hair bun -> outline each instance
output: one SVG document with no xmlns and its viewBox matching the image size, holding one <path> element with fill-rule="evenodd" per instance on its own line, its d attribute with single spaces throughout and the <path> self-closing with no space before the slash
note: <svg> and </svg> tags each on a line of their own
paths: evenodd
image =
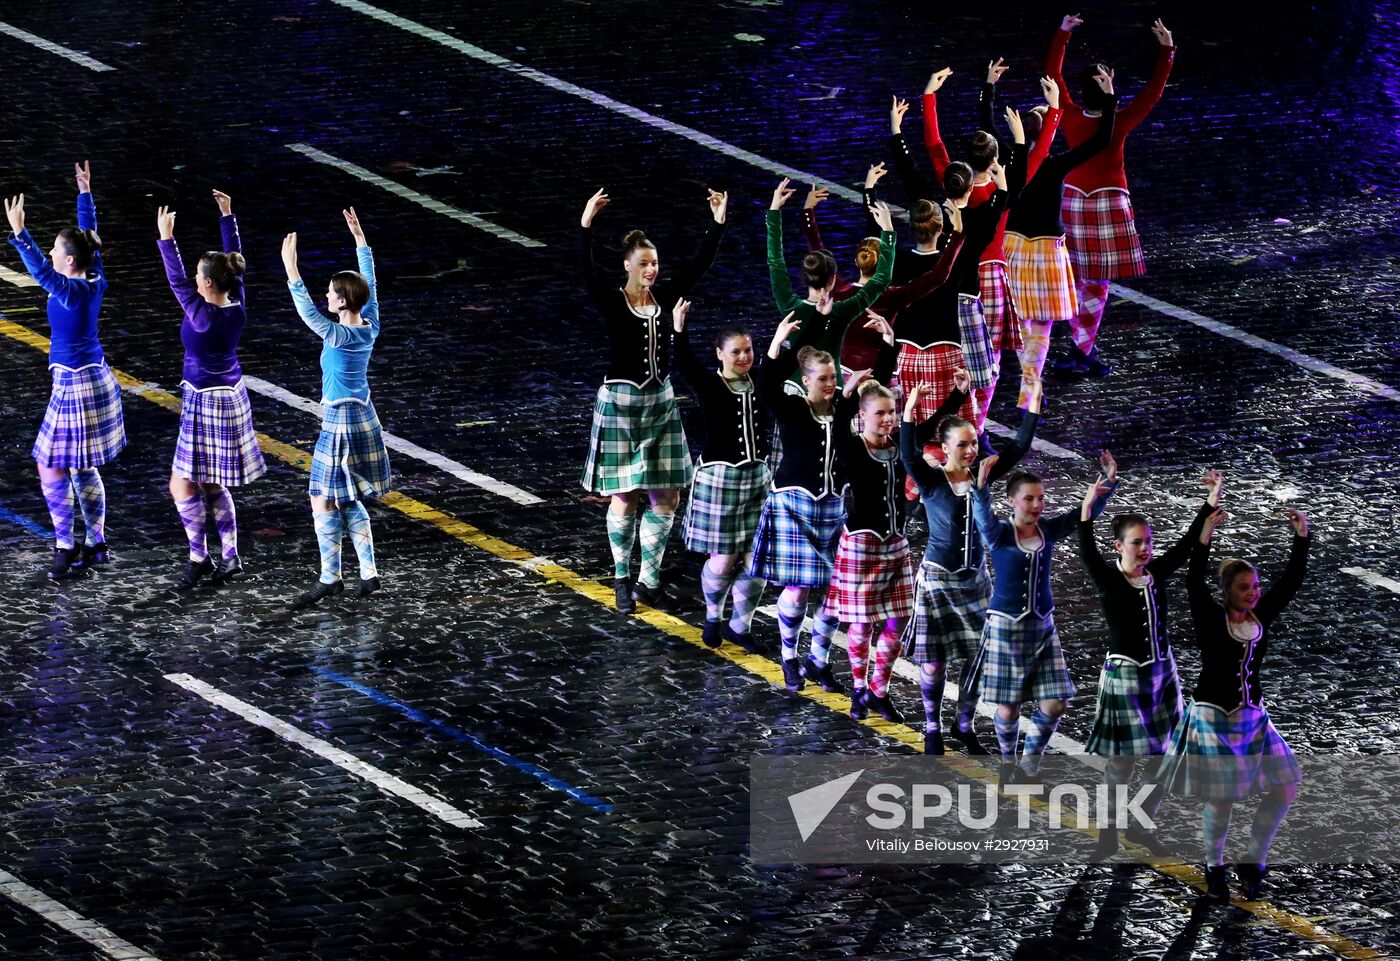
<svg viewBox="0 0 1400 961">
<path fill-rule="evenodd" d="M 234 276 L 241 276 L 245 273 L 246 267 L 246 258 L 239 252 L 231 252 L 226 255 L 229 268 Z"/>
<path fill-rule="evenodd" d="M 633 229 L 625 234 L 622 239 L 623 246 L 629 248 L 647 242 L 648 238 L 644 230 L 640 229 Z"/>
</svg>

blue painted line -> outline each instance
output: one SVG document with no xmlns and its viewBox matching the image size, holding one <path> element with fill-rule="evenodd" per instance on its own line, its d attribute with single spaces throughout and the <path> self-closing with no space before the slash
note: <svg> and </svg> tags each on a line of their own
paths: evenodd
<svg viewBox="0 0 1400 961">
<path fill-rule="evenodd" d="M 54 536 L 52 531 L 27 517 L 4 508 L 0 506 L 0 520 L 7 521 L 22 528 L 32 534 L 52 540 Z"/>
<path fill-rule="evenodd" d="M 612 812 L 611 805 L 556 777 L 538 766 L 519 759 L 482 741 L 473 735 L 428 715 L 422 711 L 348 677 L 329 670 L 312 666 L 311 670 L 319 675 L 360 693 L 384 705 L 394 709 L 413 720 L 428 725 L 440 733 L 471 746 L 495 759 L 526 773 L 582 803 L 604 812 Z"/>
</svg>

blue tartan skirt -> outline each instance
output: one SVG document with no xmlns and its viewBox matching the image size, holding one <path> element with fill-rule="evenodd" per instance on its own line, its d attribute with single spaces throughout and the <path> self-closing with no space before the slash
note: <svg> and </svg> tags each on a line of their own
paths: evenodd
<svg viewBox="0 0 1400 961">
<path fill-rule="evenodd" d="M 994 611 L 988 615 L 975 665 L 981 700 L 997 704 L 1020 704 L 1028 700 L 1069 699 L 1077 692 L 1061 648 L 1053 617 L 1040 618 L 1030 614 L 1016 621 Z"/>
<path fill-rule="evenodd" d="M 718 463 L 700 466 L 695 469 L 684 530 L 685 545 L 691 550 L 716 554 L 744 554 L 750 550 L 766 498 L 771 487 L 771 472 L 766 461 L 755 461 L 740 466 Z"/>
<path fill-rule="evenodd" d="M 749 575 L 767 579 L 776 586 L 824 588 L 831 582 L 836 550 L 845 518 L 844 498 L 835 494 L 817 500 L 804 490 L 786 489 L 770 493 L 764 505 L 755 539 Z"/>
<path fill-rule="evenodd" d="M 1142 757 L 1165 754 L 1170 737 L 1182 714 L 1182 697 L 1174 655 L 1169 650 L 1164 657 L 1143 665 L 1120 655 L 1107 658 L 1101 672 L 1095 719 L 1086 747 L 1086 753 L 1097 755 Z"/>
<path fill-rule="evenodd" d="M 321 431 L 316 444 L 310 472 L 309 494 L 323 497 L 337 504 L 347 504 L 356 500 L 377 499 L 389 491 L 391 473 L 388 453 L 383 441 L 381 426 L 372 403 L 346 402 L 325 407 Z"/>
<path fill-rule="evenodd" d="M 1303 778 L 1300 762 L 1273 725 L 1266 708 L 1242 706 L 1230 713 L 1215 705 L 1193 700 L 1172 733 L 1159 778 L 1171 792 L 1210 801 L 1239 801 L 1253 794 L 1267 792 L 1276 786 L 1299 783 Z"/>
<path fill-rule="evenodd" d="M 999 354 L 993 351 L 983 305 L 980 298 L 974 295 L 960 294 L 958 301 L 958 318 L 964 356 L 972 387 L 978 389 L 989 387 L 996 382 L 999 372 Z"/>
<path fill-rule="evenodd" d="M 39 466 L 62 469 L 83 469 L 97 467 L 114 460 L 126 443 L 120 388 L 106 361 L 77 370 L 56 366 L 52 368 L 52 389 L 45 415 L 30 454 Z"/>
<path fill-rule="evenodd" d="M 183 396 L 178 437 L 171 472 L 192 482 L 239 486 L 252 482 L 265 474 L 267 469 L 253 426 L 251 406 L 246 388 L 241 380 L 232 387 L 199 390 L 186 383 Z"/>
</svg>

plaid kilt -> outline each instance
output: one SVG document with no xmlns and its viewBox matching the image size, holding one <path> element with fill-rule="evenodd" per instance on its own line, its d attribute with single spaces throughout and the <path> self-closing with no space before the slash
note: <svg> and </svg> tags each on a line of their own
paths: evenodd
<svg viewBox="0 0 1400 961">
<path fill-rule="evenodd" d="M 1052 618 L 1041 619 L 1029 614 L 1016 622 L 998 613 L 988 613 L 978 654 L 980 693 L 982 701 L 999 704 L 1019 704 L 1029 700 L 1068 699 L 1076 693 Z"/>
<path fill-rule="evenodd" d="M 237 486 L 250 483 L 266 473 L 267 468 L 253 428 L 251 405 L 246 388 L 241 379 L 234 387 L 198 390 L 186 383 L 183 395 L 178 437 L 171 472 L 192 482 Z"/>
<path fill-rule="evenodd" d="M 1039 237 L 1031 240 L 1017 233 L 1008 233 L 1004 239 L 1008 260 L 1008 277 L 1020 316 L 1025 320 L 1042 322 L 1067 321 L 1078 315 L 1078 305 L 1074 272 L 1065 237 Z"/>
<path fill-rule="evenodd" d="M 1000 261 L 985 261 L 979 264 L 980 297 L 994 357 L 1004 350 L 1023 350 L 1019 319 L 1019 305 L 1009 284 L 1007 265 Z"/>
<path fill-rule="evenodd" d="M 684 530 L 684 542 L 691 551 L 722 554 L 744 554 L 750 549 L 763 507 L 771 485 L 771 470 L 765 461 L 757 461 L 740 466 L 718 463 L 701 466 L 695 470 Z"/>
<path fill-rule="evenodd" d="M 930 386 L 919 395 L 916 413 L 916 422 L 921 422 L 931 417 L 953 389 L 953 373 L 958 368 L 966 366 L 962 348 L 951 344 L 939 344 L 923 349 L 905 343 L 900 345 L 896 378 L 905 397 L 921 382 Z M 975 409 L 970 395 L 957 413 L 970 422 L 974 422 Z"/>
<path fill-rule="evenodd" d="M 754 543 L 749 572 L 751 576 L 762 577 L 779 586 L 822 588 L 832 580 L 835 553 L 845 516 L 844 498 L 833 495 L 817 500 L 804 490 L 786 489 L 771 492 L 764 505 Z"/>
<path fill-rule="evenodd" d="M 995 383 L 999 373 L 999 353 L 994 353 L 982 303 L 979 297 L 960 294 L 958 300 L 958 318 L 965 362 L 974 389 L 985 388 Z"/>
<path fill-rule="evenodd" d="M 603 384 L 598 391 L 593 414 L 589 450 L 580 483 L 586 491 L 609 495 L 639 490 L 676 490 L 688 485 L 692 477 L 690 455 L 670 379 L 658 387 L 640 388 L 624 383 Z"/>
<path fill-rule="evenodd" d="M 52 387 L 48 406 L 30 454 L 39 466 L 51 468 L 82 469 L 97 467 L 112 461 L 126 444 L 120 388 L 105 360 L 100 365 L 88 366 L 76 371 L 57 366 L 52 368 Z"/>
<path fill-rule="evenodd" d="M 321 431 L 316 444 L 310 472 L 309 491 L 311 495 L 323 497 L 337 504 L 345 504 L 356 500 L 375 499 L 388 492 L 390 484 L 390 466 L 388 454 L 382 439 L 382 429 L 372 403 L 347 402 L 325 407 Z"/>
<path fill-rule="evenodd" d="M 949 572 L 926 561 L 920 567 L 917 580 L 914 614 L 906 635 L 905 652 L 915 663 L 946 662 L 956 655 L 966 659 L 974 657 L 979 649 L 988 607 L 992 594 L 992 585 L 985 565 L 973 570 Z"/>
<path fill-rule="evenodd" d="M 893 618 L 908 618 L 913 610 L 914 582 L 909 543 L 905 536 L 897 535 L 885 540 L 869 530 L 853 533 L 842 531 L 837 549 L 833 573 L 823 606 L 823 613 L 846 624 L 870 624 Z"/>
<path fill-rule="evenodd" d="M 1102 668 L 1095 719 L 1086 747 L 1087 754 L 1141 757 L 1164 754 L 1173 730 L 1182 715 L 1182 698 L 1174 656 L 1169 651 L 1165 657 L 1143 665 L 1122 657 L 1109 657 Z"/>
<path fill-rule="evenodd" d="M 1075 274 L 1083 280 L 1106 280 L 1137 277 L 1146 273 L 1146 265 L 1135 223 L 1131 200 L 1127 191 L 1117 188 L 1100 189 L 1088 194 L 1070 185 L 1065 185 L 1062 197 L 1062 217 Z"/>
<path fill-rule="evenodd" d="M 1266 792 L 1275 786 L 1301 782 L 1303 775 L 1298 759 L 1272 724 L 1266 709 L 1243 706 L 1231 714 L 1216 706 L 1192 701 L 1172 734 L 1159 779 L 1174 793 L 1219 801 L 1239 801 L 1253 794 Z"/>
</svg>

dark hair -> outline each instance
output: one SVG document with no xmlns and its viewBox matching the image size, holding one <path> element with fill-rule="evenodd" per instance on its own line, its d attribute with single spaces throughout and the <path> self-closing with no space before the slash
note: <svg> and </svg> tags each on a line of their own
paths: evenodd
<svg viewBox="0 0 1400 961">
<path fill-rule="evenodd" d="M 1112 530 L 1114 539 L 1119 540 L 1125 539 L 1127 532 L 1138 525 L 1150 528 L 1149 518 L 1140 513 L 1130 512 L 1114 516 L 1112 523 Z"/>
<path fill-rule="evenodd" d="M 1113 104 L 1112 98 L 1100 88 L 1094 78 L 1099 69 L 1109 70 L 1106 64 L 1092 63 L 1086 67 L 1081 76 L 1082 104 L 1085 110 L 1102 111 Z"/>
<path fill-rule="evenodd" d="M 943 177 L 943 188 L 948 199 L 955 200 L 966 195 L 972 184 L 974 172 L 967 163 L 957 161 L 948 165 L 945 169 Z"/>
<path fill-rule="evenodd" d="M 331 288 L 346 301 L 345 308 L 353 312 L 358 312 L 369 302 L 370 290 L 367 280 L 357 271 L 338 271 L 331 279 Z"/>
<path fill-rule="evenodd" d="M 749 329 L 741 325 L 728 325 L 720 330 L 717 335 L 715 341 L 715 345 L 716 349 L 723 349 L 725 344 L 730 340 L 735 338 L 742 337 L 748 338 L 752 342 L 753 337 Z"/>
<path fill-rule="evenodd" d="M 246 267 L 246 260 L 240 252 L 227 253 L 219 251 L 212 251 L 203 255 L 198 266 L 200 273 L 209 279 L 216 290 L 221 293 L 227 293 L 232 290 L 237 279 L 244 274 Z"/>
<path fill-rule="evenodd" d="M 942 213 L 940 208 L 929 200 L 921 199 L 914 204 L 910 212 L 910 222 L 916 241 L 922 243 L 931 243 L 937 239 L 943 229 Z"/>
<path fill-rule="evenodd" d="M 804 280 L 808 287 L 818 289 L 824 289 L 837 272 L 837 266 L 833 257 L 829 251 L 822 249 L 809 252 L 803 259 L 802 268 Z"/>
<path fill-rule="evenodd" d="M 862 275 L 872 274 L 877 267 L 880 243 L 879 238 L 873 237 L 866 237 L 860 241 L 856 250 L 855 261 L 857 267 Z"/>
<path fill-rule="evenodd" d="M 1035 141 L 1043 130 L 1044 120 L 1048 112 L 1048 108 L 1044 103 L 1033 108 L 1022 115 L 1023 129 L 1028 143 Z"/>
<path fill-rule="evenodd" d="M 640 229 L 634 229 L 624 235 L 621 242 L 625 259 L 629 258 L 637 249 L 646 249 L 655 250 L 655 246 L 647 237 L 644 231 Z"/>
<path fill-rule="evenodd" d="M 998 141 L 994 135 L 986 131 L 978 130 L 974 135 L 969 146 L 968 157 L 969 166 L 976 172 L 986 172 L 992 163 L 998 159 L 999 153 Z"/>
<path fill-rule="evenodd" d="M 62 244 L 66 254 L 75 258 L 76 267 L 85 271 L 91 264 L 96 253 L 100 250 L 101 244 L 100 238 L 95 230 L 84 230 L 77 227 L 65 227 L 58 233 L 58 241 Z"/>
<path fill-rule="evenodd" d="M 1021 469 L 1015 469 L 1009 476 L 1007 482 L 1007 497 L 1015 497 L 1020 487 L 1031 484 L 1043 484 L 1042 479 L 1037 475 L 1027 470 Z"/>
<path fill-rule="evenodd" d="M 798 367 L 805 376 L 811 366 L 826 364 L 835 366 L 834 359 L 830 353 L 818 349 L 810 345 L 806 345 L 799 349 L 797 356 Z"/>
<path fill-rule="evenodd" d="M 955 431 L 965 427 L 972 428 L 973 426 L 970 422 L 958 415 L 953 414 L 942 417 L 935 426 L 936 435 L 940 441 L 946 443 L 950 435 Z"/>
</svg>

